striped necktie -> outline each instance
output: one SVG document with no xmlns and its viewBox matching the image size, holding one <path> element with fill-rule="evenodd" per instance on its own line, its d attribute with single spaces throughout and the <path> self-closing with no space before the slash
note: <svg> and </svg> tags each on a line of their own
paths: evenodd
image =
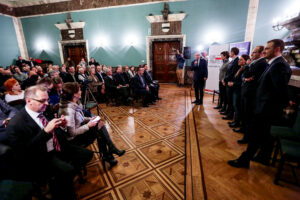
<svg viewBox="0 0 300 200">
<path fill-rule="evenodd" d="M 59 143 L 57 138 L 54 132 L 54 131 L 51 132 L 53 136 L 52 138 L 53 140 L 53 145 L 55 150 L 57 151 L 61 151 Z M 41 112 L 38 116 L 38 117 L 41 121 L 44 127 L 46 127 L 48 123 L 47 119 L 45 117 Z"/>
</svg>

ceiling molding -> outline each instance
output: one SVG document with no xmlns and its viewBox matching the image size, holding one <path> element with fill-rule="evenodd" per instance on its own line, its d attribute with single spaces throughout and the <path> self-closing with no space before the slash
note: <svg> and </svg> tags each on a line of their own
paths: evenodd
<svg viewBox="0 0 300 200">
<path fill-rule="evenodd" d="M 158 3 L 167 2 L 171 2 L 188 1 L 186 0 L 138 0 L 140 1 L 134 0 L 113 0 L 115 1 L 109 0 L 96 1 L 86 0 L 72 0 L 54 3 L 44 4 L 31 6 L 19 7 L 11 8 L 2 4 L 0 0 L 0 13 L 2 13 L 13 16 L 22 18 L 27 17 L 39 16 L 50 15 L 61 13 L 84 11 L 103 9 L 119 7 L 139 5 L 151 4 Z M 13 11 L 9 13 L 2 12 L 1 6 L 5 6 L 6 8 L 13 9 Z"/>
</svg>

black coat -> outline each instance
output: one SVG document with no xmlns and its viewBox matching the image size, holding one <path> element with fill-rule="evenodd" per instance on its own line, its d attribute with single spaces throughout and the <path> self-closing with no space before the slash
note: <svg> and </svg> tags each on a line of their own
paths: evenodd
<svg viewBox="0 0 300 200">
<path fill-rule="evenodd" d="M 279 57 L 274 60 L 266 69 L 263 73 L 258 81 L 258 84 L 256 94 L 256 106 L 255 113 L 264 117 L 277 118 L 281 116 L 284 107 L 288 105 L 289 102 L 288 85 L 291 75 L 291 70 L 289 64 L 285 61 L 283 57 Z"/>
<path fill-rule="evenodd" d="M 152 77 L 150 73 L 150 72 L 145 70 L 143 75 L 145 80 L 148 85 L 153 84 L 154 84 Z"/>
<path fill-rule="evenodd" d="M 224 81 L 227 83 L 233 81 L 235 75 L 239 69 L 241 67 L 238 64 L 239 59 L 238 57 L 236 58 L 229 63 L 225 76 Z"/>
<path fill-rule="evenodd" d="M 117 85 L 123 85 L 123 86 L 127 84 L 124 77 L 122 73 L 115 73 L 113 77 Z"/>
<path fill-rule="evenodd" d="M 40 162 L 47 157 L 47 141 L 51 139 L 53 136 L 51 133 L 49 134 L 39 127 L 39 126 L 31 117 L 26 111 L 24 107 L 18 114 L 9 121 L 7 129 L 8 143 L 12 150 L 14 156 L 14 160 L 21 163 L 23 162 L 32 163 L 33 166 L 35 162 Z M 55 133 L 59 143 L 62 150 L 68 146 L 68 142 L 65 137 L 65 133 L 59 128 L 55 129 Z"/>
<path fill-rule="evenodd" d="M 205 59 L 201 58 L 200 59 L 200 63 L 196 65 L 195 64 L 196 60 L 193 60 L 191 64 L 191 70 L 195 71 L 194 72 L 193 80 L 195 81 L 199 80 L 203 80 L 208 77 L 208 73 L 207 62 Z"/>
<path fill-rule="evenodd" d="M 257 61 L 249 66 L 246 66 L 243 74 L 242 79 L 253 77 L 254 80 L 245 82 L 246 81 L 243 81 L 242 86 L 242 95 L 246 97 L 251 97 L 255 96 L 255 92 L 257 87 L 257 83 L 260 78 L 262 74 L 265 70 L 268 65 L 266 59 L 262 58 L 258 60 Z"/>
<path fill-rule="evenodd" d="M 70 73 L 66 73 L 64 79 L 63 78 L 64 83 L 69 82 L 78 82 L 78 78 L 76 77 L 78 77 L 75 72 L 74 77 L 75 78 L 73 78 L 71 74 Z M 75 79 L 75 80 L 73 79 L 76 78 Z"/>
<path fill-rule="evenodd" d="M 102 77 L 102 79 L 98 72 L 96 72 L 96 75 L 99 81 L 102 82 L 103 82 L 103 80 L 107 75 L 105 73 L 101 73 Z"/>
<path fill-rule="evenodd" d="M 130 84 L 130 78 L 131 80 L 129 73 L 127 72 L 123 72 L 122 74 L 125 80 L 126 84 Z"/>
</svg>

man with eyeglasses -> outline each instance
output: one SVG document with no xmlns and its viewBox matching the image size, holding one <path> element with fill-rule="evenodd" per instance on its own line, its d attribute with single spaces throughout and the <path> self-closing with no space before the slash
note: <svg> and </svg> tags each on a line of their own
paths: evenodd
<svg viewBox="0 0 300 200">
<path fill-rule="evenodd" d="M 65 132 L 60 127 L 64 128 L 66 126 L 67 122 L 64 116 L 50 120 L 45 117 L 43 113 L 47 109 L 49 99 L 47 91 L 47 88 L 37 85 L 26 89 L 24 96 L 27 105 L 15 117 L 11 119 L 7 127 L 8 141 L 9 146 L 12 148 L 13 156 L 13 161 L 15 164 L 16 179 L 24 180 L 43 181 L 51 179 L 50 186 L 52 193 L 53 199 L 76 199 L 76 196 L 73 183 L 73 179 L 76 173 L 83 166 L 92 158 L 93 154 L 91 151 L 80 147 L 70 145 L 64 136 Z"/>
</svg>

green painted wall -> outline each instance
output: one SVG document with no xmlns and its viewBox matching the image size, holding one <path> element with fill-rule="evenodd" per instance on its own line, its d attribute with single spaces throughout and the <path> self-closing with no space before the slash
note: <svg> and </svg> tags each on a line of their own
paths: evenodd
<svg viewBox="0 0 300 200">
<path fill-rule="evenodd" d="M 16 60 L 20 53 L 18 47 L 17 40 L 12 18 L 7 16 L 0 15 L 0 28 L 1 26 L 0 33 L 0 66 L 6 67 L 12 64 L 14 64 L 14 60 L 15 58 Z"/>
<path fill-rule="evenodd" d="M 273 21 L 275 18 L 279 17 L 281 18 L 296 11 L 297 13 L 297 10 L 299 14 L 300 8 L 300 1 L 298 0 L 260 0 L 258 9 L 257 20 L 255 29 L 255 33 L 253 43 L 253 47 L 257 45 L 265 45 L 267 41 L 273 39 L 277 38 L 282 39 L 290 32 L 285 28 L 279 31 L 275 31 L 272 29 Z"/>
<path fill-rule="evenodd" d="M 81 20 L 87 23 L 84 29 L 84 36 L 88 41 L 90 57 L 94 57 L 101 63 L 114 66 L 119 64 L 136 65 L 141 64 L 142 60 L 146 61 L 146 37 L 150 28 L 150 24 L 145 18 L 150 12 L 155 15 L 160 14 L 163 7 L 163 3 L 157 3 L 145 5 L 122 7 L 72 13 L 72 17 L 75 22 Z M 211 31 L 214 31 L 220 43 L 238 42 L 243 41 L 245 30 L 249 0 L 238 1 L 234 0 L 190 0 L 186 1 L 169 3 L 170 9 L 173 13 L 178 13 L 181 11 L 187 12 L 187 17 L 183 20 L 182 29 L 183 34 L 186 34 L 186 46 L 191 46 L 193 53 L 200 44 L 207 49 L 209 45 L 206 41 L 208 35 L 211 35 Z M 59 21 L 62 23 L 66 18 L 66 14 L 50 15 L 37 17 L 23 18 L 22 22 L 24 33 L 29 55 L 38 58 L 51 60 L 60 65 L 60 59 L 58 47 L 58 42 L 60 39 L 60 31 L 53 25 Z M 137 39 L 137 45 L 133 47 L 125 46 L 124 41 L 128 34 Z M 96 45 L 97 37 L 105 36 L 109 42 L 108 46 L 98 48 Z M 49 47 L 43 51 L 41 47 L 37 48 L 41 40 L 48 40 Z"/>
</svg>

